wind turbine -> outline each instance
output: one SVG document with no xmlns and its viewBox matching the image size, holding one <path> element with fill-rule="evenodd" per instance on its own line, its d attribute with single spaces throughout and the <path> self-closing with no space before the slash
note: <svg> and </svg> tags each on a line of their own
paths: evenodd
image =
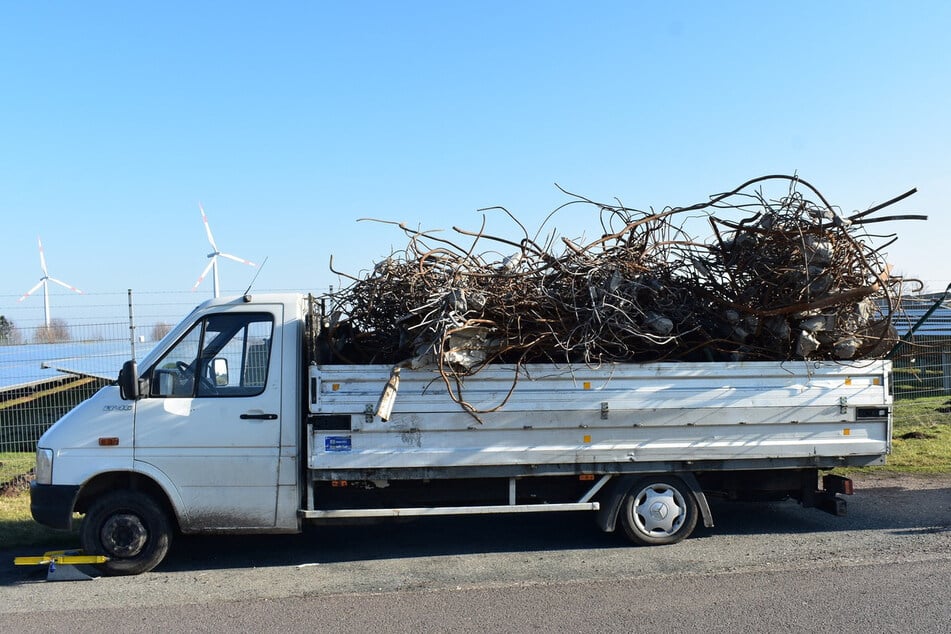
<svg viewBox="0 0 951 634">
<path fill-rule="evenodd" d="M 48 328 L 50 325 L 50 317 L 49 292 L 48 283 L 52 282 L 79 294 L 84 294 L 82 291 L 60 280 L 51 277 L 48 273 L 43 247 L 40 237 L 38 235 L 38 242 L 41 267 L 44 275 L 36 285 L 18 299 L 19 303 L 23 301 L 42 286 L 44 293 L 45 323 Z"/>
<path fill-rule="evenodd" d="M 225 258 L 253 267 L 257 267 L 255 263 L 237 257 L 220 251 L 217 246 L 213 237 L 208 221 L 207 216 L 200 202 L 199 206 L 209 242 L 213 248 L 212 252 L 207 255 L 210 261 L 199 277 L 192 290 L 196 291 L 210 270 L 213 274 L 213 295 L 215 298 L 219 297 L 219 287 L 218 256 Z"/>
</svg>

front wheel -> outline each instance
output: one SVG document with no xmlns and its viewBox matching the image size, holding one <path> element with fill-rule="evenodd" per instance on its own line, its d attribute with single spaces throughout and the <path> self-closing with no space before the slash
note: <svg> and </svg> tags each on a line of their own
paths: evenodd
<svg viewBox="0 0 951 634">
<path fill-rule="evenodd" d="M 695 528 L 698 515 L 698 508 L 695 498 L 687 486 L 679 478 L 668 476 L 644 477 L 632 487 L 621 503 L 620 520 L 627 537 L 635 543 L 645 545 L 660 545 L 676 543 L 688 537 Z"/>
<path fill-rule="evenodd" d="M 109 575 L 133 575 L 149 571 L 159 564 L 167 553 L 171 539 L 171 527 L 167 516 L 154 499 L 145 494 L 128 491 L 118 491 L 106 495 L 94 502 L 89 508 L 82 522 L 79 539 L 86 554 L 101 554 L 109 557 L 109 561 L 95 566 L 103 573 Z"/>
</svg>

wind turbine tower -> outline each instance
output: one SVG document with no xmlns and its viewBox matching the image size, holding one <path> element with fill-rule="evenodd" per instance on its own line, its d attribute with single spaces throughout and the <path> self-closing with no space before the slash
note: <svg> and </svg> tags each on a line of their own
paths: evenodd
<svg viewBox="0 0 951 634">
<path fill-rule="evenodd" d="M 207 255 L 210 261 L 199 277 L 192 290 L 196 291 L 210 270 L 212 272 L 213 286 L 213 297 L 219 297 L 219 284 L 218 257 L 226 258 L 252 267 L 256 267 L 255 263 L 220 251 L 217 246 L 212 234 L 207 217 L 200 202 L 199 207 L 208 239 L 213 251 Z"/>
<path fill-rule="evenodd" d="M 46 262 L 42 242 L 38 235 L 39 255 L 43 276 L 37 284 L 18 299 L 19 303 L 23 301 L 41 287 L 43 288 L 44 296 L 45 323 L 46 327 L 50 327 L 49 283 L 51 282 L 82 295 L 82 291 L 60 280 L 53 278 L 49 275 Z"/>
</svg>

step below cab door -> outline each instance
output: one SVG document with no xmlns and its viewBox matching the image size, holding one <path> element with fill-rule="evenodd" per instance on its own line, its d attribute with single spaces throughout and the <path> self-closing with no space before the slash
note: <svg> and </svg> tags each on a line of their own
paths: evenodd
<svg viewBox="0 0 951 634">
<path fill-rule="evenodd" d="M 147 379 L 148 393 L 136 403 L 134 456 L 136 469 L 148 474 L 175 491 L 183 531 L 226 529 L 263 529 L 275 526 L 281 422 L 281 364 L 283 308 L 281 304 L 222 307 L 221 312 L 204 314 L 161 358 L 141 375 Z"/>
</svg>

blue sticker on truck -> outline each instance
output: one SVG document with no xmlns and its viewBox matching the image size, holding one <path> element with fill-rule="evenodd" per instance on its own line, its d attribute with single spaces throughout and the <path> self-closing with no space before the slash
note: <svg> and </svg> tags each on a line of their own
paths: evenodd
<svg viewBox="0 0 951 634">
<path fill-rule="evenodd" d="M 349 436 L 325 436 L 325 452 L 350 452 L 352 448 L 351 437 Z"/>
</svg>

